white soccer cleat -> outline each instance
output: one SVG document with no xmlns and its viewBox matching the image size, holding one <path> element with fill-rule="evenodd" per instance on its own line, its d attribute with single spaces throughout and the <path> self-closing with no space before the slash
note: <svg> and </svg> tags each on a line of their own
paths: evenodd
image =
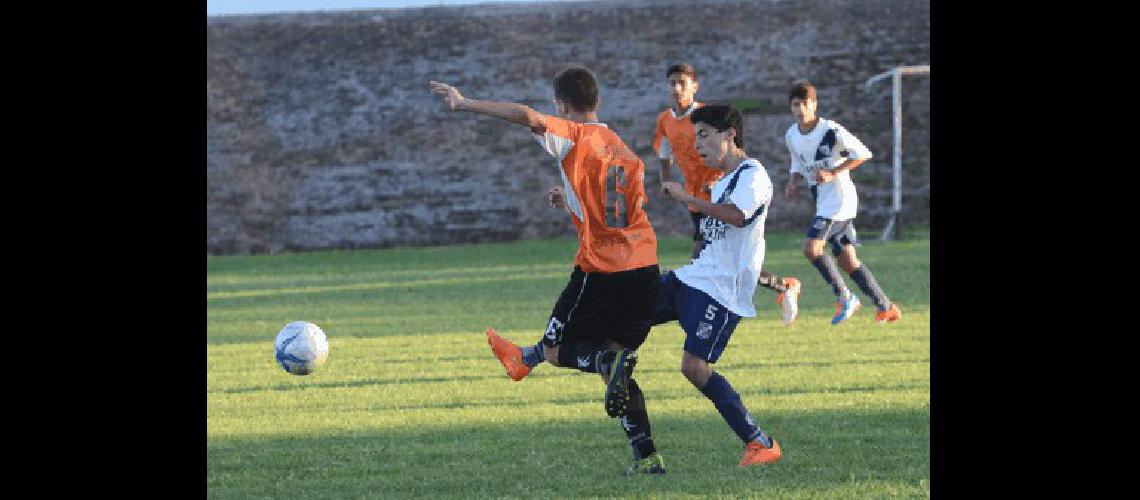
<svg viewBox="0 0 1140 500">
<path fill-rule="evenodd" d="M 783 313 L 783 319 L 785 326 L 789 326 L 793 324 L 798 315 L 798 299 L 802 289 L 801 283 L 798 279 L 791 277 L 785 277 L 784 281 L 787 288 L 786 292 L 780 293 L 777 297 L 777 303 L 782 307 Z"/>
</svg>

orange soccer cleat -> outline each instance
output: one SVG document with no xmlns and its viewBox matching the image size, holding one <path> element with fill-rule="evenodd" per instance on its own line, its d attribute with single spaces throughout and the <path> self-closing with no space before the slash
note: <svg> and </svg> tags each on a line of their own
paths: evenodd
<svg viewBox="0 0 1140 500">
<path fill-rule="evenodd" d="M 512 380 L 517 381 L 521 380 L 527 376 L 531 371 L 531 367 L 523 363 L 522 358 L 522 350 L 517 346 L 498 335 L 491 327 L 486 328 L 487 343 L 491 346 L 493 353 L 499 360 L 506 370 L 508 375 Z"/>
<path fill-rule="evenodd" d="M 782 456 L 782 452 L 778 443 L 772 438 L 772 448 L 765 447 L 758 439 L 748 443 L 744 450 L 744 454 L 738 466 L 742 468 L 757 464 L 772 464 L 779 460 Z"/>
<path fill-rule="evenodd" d="M 897 305 L 898 304 L 892 304 L 888 310 L 876 312 L 875 320 L 880 323 L 889 322 L 894 322 L 901 319 L 901 311 Z"/>
</svg>

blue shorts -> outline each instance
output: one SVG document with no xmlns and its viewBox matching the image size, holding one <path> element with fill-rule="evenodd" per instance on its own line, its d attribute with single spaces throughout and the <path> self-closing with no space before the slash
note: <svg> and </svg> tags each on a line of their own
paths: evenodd
<svg viewBox="0 0 1140 500">
<path fill-rule="evenodd" d="M 686 285 L 670 272 L 659 277 L 660 283 L 657 305 L 650 323 L 654 325 L 676 320 L 686 333 L 684 351 L 712 363 L 717 361 L 726 347 L 741 317 L 733 313 L 702 291 Z"/>
<path fill-rule="evenodd" d="M 821 239 L 830 244 L 833 254 L 837 257 L 841 254 L 843 245 L 858 245 L 855 229 L 853 223 L 854 219 L 837 221 L 821 217 L 814 217 L 805 235 L 809 239 Z"/>
</svg>

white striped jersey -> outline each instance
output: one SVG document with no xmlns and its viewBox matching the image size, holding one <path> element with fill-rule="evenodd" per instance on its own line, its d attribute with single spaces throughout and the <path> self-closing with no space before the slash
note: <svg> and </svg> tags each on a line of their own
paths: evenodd
<svg viewBox="0 0 1140 500">
<path fill-rule="evenodd" d="M 814 128 L 807 134 L 800 132 L 797 124 L 793 124 L 788 128 L 785 137 L 791 160 L 789 173 L 801 173 L 816 199 L 816 216 L 834 220 L 847 220 L 855 218 L 858 204 L 856 189 L 850 177 L 850 171 L 840 172 L 833 181 L 818 185 L 815 176 L 823 162 L 827 162 L 823 168 L 831 169 L 846 159 L 869 159 L 873 156 L 870 150 L 857 138 L 838 123 L 821 117 Z"/>
<path fill-rule="evenodd" d="M 698 257 L 690 264 L 677 269 L 674 274 L 683 283 L 704 292 L 738 316 L 753 317 L 757 314 L 752 301 L 765 253 L 764 229 L 768 210 L 773 194 L 773 186 L 766 170 L 757 159 L 748 158 L 733 171 L 716 181 L 711 192 L 713 203 L 732 203 L 745 215 L 745 226 L 738 228 L 709 216 L 702 219 L 701 226 L 703 245 Z"/>
</svg>

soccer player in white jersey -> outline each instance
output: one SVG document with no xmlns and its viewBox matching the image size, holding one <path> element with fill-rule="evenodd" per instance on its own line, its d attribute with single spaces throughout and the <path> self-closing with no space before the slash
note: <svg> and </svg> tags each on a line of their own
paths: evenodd
<svg viewBox="0 0 1140 500">
<path fill-rule="evenodd" d="M 765 254 L 764 225 L 773 194 L 773 186 L 765 168 L 756 159 L 748 157 L 743 149 L 743 121 L 740 111 L 729 105 L 705 105 L 691 113 L 695 135 L 695 147 L 706 165 L 723 171 L 724 175 L 713 184 L 709 202 L 690 194 L 677 182 L 664 182 L 663 187 L 675 200 L 692 205 L 706 216 L 701 220 L 702 248 L 694 262 L 661 276 L 657 306 L 652 321 L 654 325 L 676 320 L 686 333 L 681 369 L 685 377 L 713 403 L 726 422 L 746 446 L 739 467 L 777 462 L 782 453 L 778 444 L 759 427 L 728 380 L 711 368 L 723 352 L 741 318 L 757 316 L 752 301 Z"/>
<path fill-rule="evenodd" d="M 686 62 L 668 66 L 666 73 L 671 99 L 671 107 L 658 114 L 652 147 L 660 158 L 660 173 L 662 183 L 672 180 L 671 171 L 674 160 L 678 165 L 686 192 L 705 201 L 710 201 L 710 186 L 724 174 L 720 169 L 706 167 L 694 147 L 694 130 L 688 114 L 704 105 L 694 98 L 699 88 L 697 73 L 694 67 Z M 776 303 L 782 307 L 784 324 L 791 325 L 798 315 L 798 299 L 803 287 L 798 279 L 790 276 L 780 277 L 762 269 L 759 275 L 759 285 L 777 292 Z M 693 207 L 688 206 L 694 228 L 691 258 L 696 259 L 703 246 L 700 221 L 703 215 Z"/>
<path fill-rule="evenodd" d="M 872 154 L 862 142 L 838 123 L 819 117 L 817 113 L 818 101 L 815 87 L 805 81 L 794 85 L 789 94 L 790 109 L 797 122 L 788 128 L 785 137 L 791 160 L 789 181 L 784 194 L 787 200 L 795 200 L 797 186 L 802 180 L 809 186 L 816 205 L 816 212 L 807 231 L 803 246 L 803 253 L 831 287 L 837 298 L 837 308 L 830 324 L 836 325 L 851 317 L 861 306 L 861 300 L 848 290 L 832 259 L 823 252 L 824 243 L 829 244 L 840 265 L 852 278 L 866 295 L 872 298 L 878 310 L 874 320 L 881 322 L 894 322 L 901 318 L 901 309 L 887 297 L 866 265 L 858 260 L 855 248 L 857 242 L 854 224 L 858 203 L 856 190 L 849 172 L 871 158 Z"/>
</svg>

